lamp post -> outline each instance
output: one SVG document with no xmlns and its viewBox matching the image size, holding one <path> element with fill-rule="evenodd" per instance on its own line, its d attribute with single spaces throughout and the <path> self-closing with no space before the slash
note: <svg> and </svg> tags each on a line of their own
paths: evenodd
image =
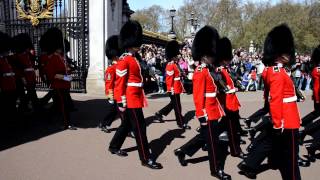
<svg viewBox="0 0 320 180">
<path fill-rule="evenodd" d="M 169 34 L 169 38 L 174 39 L 176 39 L 176 35 L 174 31 L 174 19 L 176 11 L 177 10 L 173 8 L 171 9 L 170 10 L 171 24 L 171 30 Z"/>
<path fill-rule="evenodd" d="M 193 10 L 191 13 L 191 16 L 189 20 L 193 29 L 192 29 L 191 33 L 192 37 L 194 37 L 197 29 L 199 25 L 198 23 L 198 19 L 199 18 L 195 17 L 195 14 Z"/>
</svg>

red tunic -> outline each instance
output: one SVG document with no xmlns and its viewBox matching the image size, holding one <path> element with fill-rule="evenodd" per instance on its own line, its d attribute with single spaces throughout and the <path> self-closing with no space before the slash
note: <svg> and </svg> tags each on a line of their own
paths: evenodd
<svg viewBox="0 0 320 180">
<path fill-rule="evenodd" d="M 116 64 L 114 64 L 110 66 L 106 69 L 105 78 L 105 93 L 107 97 L 109 95 L 109 91 L 112 90 L 114 92 L 115 83 L 116 79 Z"/>
<path fill-rule="evenodd" d="M 34 66 L 35 66 L 34 63 L 32 54 L 29 53 L 31 52 L 23 52 L 25 53 L 16 54 L 16 57 L 18 62 L 18 66 L 20 73 L 24 79 L 26 83 L 27 86 L 31 86 L 31 87 L 35 86 L 36 82 L 36 76 Z"/>
<path fill-rule="evenodd" d="M 312 75 L 313 85 L 313 99 L 316 103 L 320 103 L 320 67 L 316 67 L 312 70 L 311 77 Z"/>
<path fill-rule="evenodd" d="M 143 89 L 143 79 L 139 62 L 133 55 L 129 53 L 125 53 L 125 54 L 121 56 L 117 64 L 116 69 L 116 84 L 114 90 L 114 96 L 117 103 L 121 103 L 123 107 L 134 108 L 141 108 L 145 106 L 146 102 Z"/>
<path fill-rule="evenodd" d="M 10 91 L 15 91 L 16 89 L 16 85 L 15 74 L 13 71 L 13 70 L 6 57 L 0 57 L 0 90 L 3 91 L 7 92 Z"/>
<path fill-rule="evenodd" d="M 233 111 L 235 111 L 234 112 L 239 110 L 241 106 L 236 94 L 236 88 L 235 88 L 233 80 L 232 80 L 227 68 L 223 67 L 219 67 L 218 70 L 225 82 L 229 90 L 228 92 L 219 94 L 218 96 L 219 100 L 226 110 Z"/>
<path fill-rule="evenodd" d="M 217 121 L 218 120 L 225 115 L 225 114 L 216 96 L 217 92 L 217 87 L 214 82 L 214 80 L 205 64 L 203 64 L 198 66 L 194 72 L 193 79 L 193 97 L 196 111 L 196 115 L 198 119 L 204 117 L 205 117 L 209 120 L 213 120 Z"/>
<path fill-rule="evenodd" d="M 294 85 L 290 77 L 286 72 L 284 68 L 280 66 L 272 66 L 267 69 L 266 82 L 268 89 L 269 87 L 269 92 L 270 102 L 269 100 L 270 112 L 274 127 L 275 128 L 294 129 L 298 129 L 300 126 L 300 117 L 298 108 L 297 103 L 297 99 Z"/>
<path fill-rule="evenodd" d="M 56 53 L 55 53 L 48 56 L 48 62 L 46 70 L 47 74 L 47 77 L 50 82 L 52 90 L 53 89 L 70 89 L 71 87 L 71 82 L 67 80 L 57 79 L 56 80 L 55 75 L 59 74 L 64 75 L 68 75 L 67 70 L 67 68 L 64 59 L 60 54 Z"/>
<path fill-rule="evenodd" d="M 172 61 L 168 63 L 166 67 L 166 78 L 167 92 L 172 92 L 173 89 L 174 94 L 180 94 L 184 92 L 183 83 L 182 85 L 181 78 L 181 73 L 177 65 Z"/>
</svg>

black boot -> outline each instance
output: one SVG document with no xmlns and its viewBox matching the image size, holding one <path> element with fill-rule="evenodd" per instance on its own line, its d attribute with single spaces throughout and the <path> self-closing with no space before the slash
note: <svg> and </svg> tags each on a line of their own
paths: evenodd
<svg viewBox="0 0 320 180">
<path fill-rule="evenodd" d="M 142 165 L 147 167 L 151 169 L 161 169 L 164 167 L 159 163 L 158 163 L 153 160 L 149 159 L 150 160 L 144 161 L 143 160 Z"/>
<path fill-rule="evenodd" d="M 302 159 L 299 155 L 298 161 L 298 165 L 301 167 L 309 167 L 310 166 L 310 162 L 311 161 L 307 160 Z"/>
<path fill-rule="evenodd" d="M 248 166 L 244 161 L 242 162 L 237 166 L 240 170 L 239 174 L 240 172 L 240 174 L 245 176 L 250 179 L 255 179 L 257 178 L 257 174 L 256 174 L 255 170 L 251 169 L 253 168 L 248 167 Z"/>
<path fill-rule="evenodd" d="M 221 180 L 231 180 L 232 179 L 230 175 L 225 173 L 224 170 L 221 169 L 215 172 L 211 172 L 211 175 Z"/>
<path fill-rule="evenodd" d="M 315 162 L 316 160 L 315 154 L 315 150 L 310 147 L 306 147 L 308 154 L 307 153 L 306 158 L 311 162 Z"/>
<path fill-rule="evenodd" d="M 164 123 L 164 121 L 162 115 L 158 112 L 156 112 L 155 115 L 155 120 L 156 120 L 160 123 Z"/>
<path fill-rule="evenodd" d="M 251 124 L 252 122 L 249 118 L 245 118 L 247 119 L 244 119 L 244 121 L 247 127 L 247 129 L 250 129 L 251 128 Z"/>
<path fill-rule="evenodd" d="M 182 127 L 182 129 L 185 129 L 190 130 L 191 128 L 189 125 L 185 124 L 183 124 Z"/>
<path fill-rule="evenodd" d="M 185 154 L 180 150 L 182 149 L 178 149 L 174 150 L 174 152 L 175 156 L 176 155 L 178 159 L 180 164 L 182 165 L 180 166 L 187 166 L 187 161 L 185 159 Z"/>
<path fill-rule="evenodd" d="M 248 138 L 252 141 L 254 138 L 256 134 L 256 130 L 253 128 L 249 130 L 249 131 L 250 138 Z"/>
<path fill-rule="evenodd" d="M 125 157 L 128 156 L 127 152 L 120 149 L 118 150 L 113 149 L 109 148 L 109 152 L 110 150 L 111 154 L 115 154 L 121 157 Z"/>
</svg>

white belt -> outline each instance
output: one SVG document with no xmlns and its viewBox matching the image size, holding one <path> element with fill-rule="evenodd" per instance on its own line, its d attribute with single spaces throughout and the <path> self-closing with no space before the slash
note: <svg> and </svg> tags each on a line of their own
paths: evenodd
<svg viewBox="0 0 320 180">
<path fill-rule="evenodd" d="M 12 73 L 3 73 L 3 77 L 8 77 L 15 76 L 15 73 L 11 72 Z"/>
<path fill-rule="evenodd" d="M 236 89 L 234 88 L 229 90 L 225 93 L 227 94 L 236 93 Z"/>
<path fill-rule="evenodd" d="M 216 93 L 205 93 L 205 97 L 216 97 Z"/>
<path fill-rule="evenodd" d="M 283 103 L 285 103 L 296 102 L 297 100 L 297 96 L 292 96 L 294 97 L 283 98 Z"/>
<path fill-rule="evenodd" d="M 174 78 L 175 81 L 179 81 L 181 78 L 179 76 L 178 78 Z"/>
<path fill-rule="evenodd" d="M 136 87 L 142 87 L 143 85 L 143 83 L 127 83 L 127 86 Z"/>
<path fill-rule="evenodd" d="M 34 71 L 34 68 L 28 68 L 24 69 L 24 72 L 29 72 Z"/>
</svg>

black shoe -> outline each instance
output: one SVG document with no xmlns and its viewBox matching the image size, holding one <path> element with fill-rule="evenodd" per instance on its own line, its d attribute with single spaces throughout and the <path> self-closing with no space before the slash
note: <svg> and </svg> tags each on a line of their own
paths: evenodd
<svg viewBox="0 0 320 180">
<path fill-rule="evenodd" d="M 182 129 L 185 129 L 190 130 L 191 128 L 189 125 L 185 124 L 183 124 Z"/>
<path fill-rule="evenodd" d="M 185 154 L 180 150 L 182 149 L 178 149 L 174 150 L 174 152 L 175 156 L 176 155 L 178 159 L 180 164 L 182 165 L 180 166 L 187 166 L 187 163 L 185 159 Z"/>
<path fill-rule="evenodd" d="M 200 133 L 201 127 L 199 127 L 195 130 L 199 133 Z"/>
<path fill-rule="evenodd" d="M 251 127 L 251 123 L 252 121 L 248 118 L 247 117 L 244 121 L 247 127 L 247 129 L 250 129 Z"/>
<path fill-rule="evenodd" d="M 148 161 L 144 162 L 142 162 L 142 165 L 147 167 L 151 169 L 162 169 L 163 167 L 161 164 L 154 161 L 150 159 Z"/>
<path fill-rule="evenodd" d="M 242 145 L 246 144 L 246 141 L 245 141 L 241 139 L 240 140 L 240 144 Z"/>
<path fill-rule="evenodd" d="M 219 170 L 216 172 L 212 172 L 211 175 L 221 180 L 231 180 L 232 179 L 230 175 L 225 173 L 223 170 Z"/>
<path fill-rule="evenodd" d="M 298 165 L 301 167 L 309 167 L 310 165 L 310 161 L 302 159 L 300 156 L 298 159 Z"/>
<path fill-rule="evenodd" d="M 234 157 L 237 157 L 243 159 L 247 158 L 247 154 L 246 154 L 242 152 L 239 153 L 239 154 Z"/>
<path fill-rule="evenodd" d="M 101 131 L 105 132 L 106 133 L 110 133 L 111 132 L 110 129 L 109 129 L 106 127 L 101 127 Z"/>
<path fill-rule="evenodd" d="M 306 137 L 306 133 L 305 135 L 304 131 L 299 131 L 299 137 L 298 141 L 300 145 L 303 145 L 305 137 Z"/>
<path fill-rule="evenodd" d="M 257 175 L 254 170 L 253 171 L 250 167 L 249 168 L 245 162 L 242 162 L 236 166 L 240 169 L 240 170 L 239 174 L 243 175 L 250 179 L 255 179 L 257 178 L 256 174 Z"/>
<path fill-rule="evenodd" d="M 77 128 L 76 127 L 72 125 L 67 125 L 69 126 L 65 126 L 64 129 L 67 130 L 77 130 Z"/>
<path fill-rule="evenodd" d="M 128 133 L 128 137 L 135 138 L 135 136 L 133 132 L 132 131 Z"/>
<path fill-rule="evenodd" d="M 204 151 L 208 151 L 208 145 L 206 144 L 202 146 L 202 150 Z"/>
<path fill-rule="evenodd" d="M 248 138 L 252 141 L 254 138 L 256 134 L 256 130 L 253 128 L 252 127 L 249 131 L 250 138 Z"/>
<path fill-rule="evenodd" d="M 309 160 L 307 161 L 314 162 L 316 161 L 315 152 L 315 151 L 309 147 L 306 147 L 308 153 L 305 157 Z"/>
<path fill-rule="evenodd" d="M 242 136 L 247 137 L 248 135 L 248 131 L 242 130 L 240 130 L 240 136 Z"/>
<path fill-rule="evenodd" d="M 247 149 L 247 152 L 250 152 L 253 148 L 253 144 L 252 143 L 247 147 L 246 151 Z"/>
<path fill-rule="evenodd" d="M 111 154 L 115 154 L 121 157 L 125 157 L 128 156 L 127 152 L 120 149 L 121 150 L 117 150 L 111 149 L 109 147 L 109 152 L 110 150 Z"/>
<path fill-rule="evenodd" d="M 164 123 L 164 121 L 162 115 L 158 112 L 156 112 L 155 115 L 155 120 L 156 120 L 160 123 Z"/>
</svg>

